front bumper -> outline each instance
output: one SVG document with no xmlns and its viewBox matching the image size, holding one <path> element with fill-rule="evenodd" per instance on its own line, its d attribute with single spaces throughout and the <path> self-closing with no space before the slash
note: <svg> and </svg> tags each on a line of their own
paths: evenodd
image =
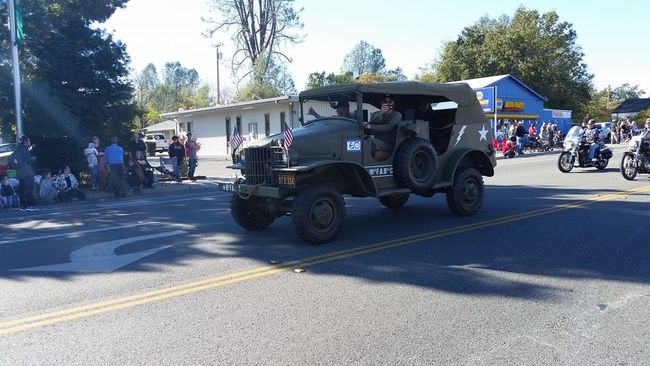
<svg viewBox="0 0 650 366">
<path fill-rule="evenodd" d="M 244 197 L 249 196 L 254 196 L 278 199 L 285 198 L 288 194 L 287 190 L 282 188 L 262 185 L 253 185 L 235 182 L 217 182 L 217 187 L 219 191 L 237 193 Z"/>
</svg>

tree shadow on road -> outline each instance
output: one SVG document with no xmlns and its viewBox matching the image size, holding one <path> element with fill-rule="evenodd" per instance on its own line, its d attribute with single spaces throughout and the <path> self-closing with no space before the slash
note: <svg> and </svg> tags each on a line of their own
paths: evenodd
<svg viewBox="0 0 650 366">
<path fill-rule="evenodd" d="M 553 301 L 569 290 L 566 286 L 550 285 L 551 279 L 587 279 L 645 283 L 650 282 L 650 267 L 646 265 L 650 254 L 648 243 L 650 212 L 647 208 L 650 194 L 646 192 L 602 202 L 580 200 L 619 192 L 611 190 L 569 189 L 551 186 L 536 186 L 502 185 L 489 187 L 482 210 L 476 217 L 460 218 L 450 215 L 442 194 L 429 198 L 414 197 L 400 211 L 383 208 L 375 199 L 346 199 L 347 215 L 343 229 L 335 242 L 319 246 L 307 246 L 295 236 L 290 218 L 280 218 L 266 231 L 248 232 L 238 227 L 231 219 L 227 197 L 200 201 L 192 213 L 179 217 L 168 212 L 188 208 L 179 205 L 152 212 L 143 208 L 117 209 L 118 213 L 133 215 L 147 211 L 151 220 L 187 224 L 190 232 L 184 238 L 184 244 L 175 243 L 172 248 L 123 268 L 121 272 L 165 271 L 174 266 L 188 266 L 194 258 L 214 261 L 214 272 L 200 275 L 213 276 L 227 273 L 229 260 L 252 260 L 262 266 L 274 260 L 284 263 L 347 250 L 358 250 L 367 246 L 418 235 L 426 237 L 397 247 L 379 246 L 362 254 L 346 256 L 314 265 L 303 263 L 309 274 L 320 276 L 343 276 L 376 283 L 392 283 L 469 296 L 488 296 Z M 31 277 L 73 278 L 92 274 L 29 272 L 9 272 L 2 270 L 0 277 L 19 280 Z M 155 247 L 161 243 L 138 243 L 120 248 L 120 254 Z M 447 235 L 425 235 L 463 226 L 457 233 Z M 0 264 L 5 268 L 20 268 L 5 257 Z M 97 220 L 108 226 L 114 221 L 98 213 Z M 56 260 L 65 260 L 68 253 L 64 253 Z"/>
</svg>

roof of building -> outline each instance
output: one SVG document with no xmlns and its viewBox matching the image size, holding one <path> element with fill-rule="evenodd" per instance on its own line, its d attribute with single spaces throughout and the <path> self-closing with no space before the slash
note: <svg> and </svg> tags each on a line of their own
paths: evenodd
<svg viewBox="0 0 650 366">
<path fill-rule="evenodd" d="M 499 75 L 487 77 L 470 79 L 457 81 L 451 83 L 467 83 L 471 88 L 476 89 L 488 87 L 493 86 L 498 82 L 504 79 L 510 78 L 516 82 L 536 96 L 545 101 L 548 99 L 538 93 L 533 89 L 514 76 L 510 74 L 502 74 L 504 75 Z"/>
<path fill-rule="evenodd" d="M 650 98 L 635 98 L 631 99 L 627 99 L 624 101 L 617 107 L 611 113 L 637 113 L 645 110 L 650 109 Z"/>
<path fill-rule="evenodd" d="M 144 130 L 148 132 L 156 132 L 172 130 L 176 131 L 176 121 L 172 120 L 168 120 L 152 125 L 148 126 L 143 129 Z"/>
<path fill-rule="evenodd" d="M 267 104 L 274 104 L 282 102 L 297 102 L 297 96 L 284 96 L 243 102 L 208 107 L 186 110 L 180 110 L 176 112 L 161 113 L 160 117 L 171 118 L 195 113 L 198 114 L 207 112 L 224 111 L 235 109 L 244 109 L 248 107 L 252 107 Z"/>
</svg>

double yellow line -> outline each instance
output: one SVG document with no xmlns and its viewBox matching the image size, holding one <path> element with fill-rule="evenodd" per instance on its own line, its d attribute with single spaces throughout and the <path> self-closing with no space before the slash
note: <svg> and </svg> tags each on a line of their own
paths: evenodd
<svg viewBox="0 0 650 366">
<path fill-rule="evenodd" d="M 584 207 L 590 204 L 611 200 L 623 196 L 650 191 L 650 185 L 630 190 L 599 196 L 584 200 L 533 211 L 432 232 L 381 242 L 374 244 L 284 263 L 277 265 L 266 266 L 174 286 L 167 288 L 66 309 L 13 320 L 5 323 L 0 323 L 0 336 L 11 334 L 27 330 L 128 308 L 160 301 L 223 286 L 289 271 L 296 267 L 304 267 L 388 249 L 437 238 L 526 219 L 569 209 Z"/>
</svg>

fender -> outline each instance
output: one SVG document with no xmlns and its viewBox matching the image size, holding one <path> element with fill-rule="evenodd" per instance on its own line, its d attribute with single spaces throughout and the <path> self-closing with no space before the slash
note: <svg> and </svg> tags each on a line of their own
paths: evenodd
<svg viewBox="0 0 650 366">
<path fill-rule="evenodd" d="M 352 162 L 345 162 L 337 160 L 318 160 L 316 161 L 302 161 L 301 165 L 283 168 L 273 168 L 273 172 L 289 172 L 298 175 L 302 173 L 310 172 L 310 180 L 319 181 L 319 178 L 328 174 L 333 174 L 339 178 L 343 178 L 346 172 L 354 174 L 352 179 L 362 187 L 364 192 L 355 192 L 364 196 L 371 195 L 376 195 L 377 190 L 374 182 L 370 175 L 362 165 Z M 345 186 L 352 182 L 348 180 L 339 179 L 339 189 L 346 191 Z"/>
<path fill-rule="evenodd" d="M 458 163 L 452 166 L 447 166 L 447 169 L 442 172 L 442 181 L 452 182 L 456 171 L 459 166 L 475 166 L 483 176 L 494 176 L 494 167 L 490 159 L 487 154 L 479 150 L 473 149 L 462 149 L 453 153 L 453 155 L 446 160 L 449 161 L 457 161 Z"/>
</svg>

